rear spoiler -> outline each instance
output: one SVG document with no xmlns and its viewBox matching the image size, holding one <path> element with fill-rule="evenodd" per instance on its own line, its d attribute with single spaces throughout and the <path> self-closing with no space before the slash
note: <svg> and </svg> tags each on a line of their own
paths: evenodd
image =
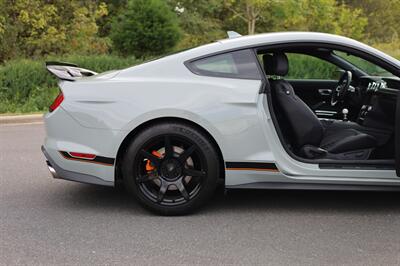
<svg viewBox="0 0 400 266">
<path fill-rule="evenodd" d="M 47 70 L 61 80 L 72 81 L 74 81 L 83 77 L 93 76 L 94 75 L 99 74 L 95 72 L 87 69 L 81 68 L 74 64 L 63 62 L 58 62 L 48 61 L 50 62 L 46 62 L 46 66 Z"/>
</svg>

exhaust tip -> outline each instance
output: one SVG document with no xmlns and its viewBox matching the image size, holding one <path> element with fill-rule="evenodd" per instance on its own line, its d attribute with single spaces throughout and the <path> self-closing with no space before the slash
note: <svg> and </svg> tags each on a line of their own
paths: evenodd
<svg viewBox="0 0 400 266">
<path fill-rule="evenodd" d="M 49 161 L 46 161 L 48 168 L 53 177 L 53 178 L 58 179 L 59 179 L 59 177 L 56 171 L 52 166 Z"/>
</svg>

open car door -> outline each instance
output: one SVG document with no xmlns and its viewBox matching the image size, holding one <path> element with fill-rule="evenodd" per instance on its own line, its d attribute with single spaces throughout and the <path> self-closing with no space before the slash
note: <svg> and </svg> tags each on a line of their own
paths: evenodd
<svg viewBox="0 0 400 266">
<path fill-rule="evenodd" d="M 396 173 L 397 176 L 400 177 L 400 90 L 397 94 L 396 107 L 395 126 L 395 146 Z"/>
</svg>

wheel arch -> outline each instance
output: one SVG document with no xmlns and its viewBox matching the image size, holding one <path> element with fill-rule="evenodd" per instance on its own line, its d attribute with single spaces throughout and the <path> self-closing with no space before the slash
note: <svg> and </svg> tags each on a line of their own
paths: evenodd
<svg viewBox="0 0 400 266">
<path fill-rule="evenodd" d="M 156 118 L 146 121 L 142 123 L 133 129 L 130 133 L 125 136 L 118 149 L 115 161 L 115 184 L 118 185 L 122 183 L 122 177 L 120 164 L 122 160 L 124 154 L 129 144 L 134 137 L 141 131 L 146 128 L 158 123 L 179 122 L 184 124 L 189 125 L 197 129 L 207 136 L 212 143 L 216 150 L 220 159 L 220 178 L 225 179 L 225 163 L 222 151 L 216 140 L 209 131 L 199 124 L 187 119 L 179 117 L 167 116 L 169 117 L 164 117 Z"/>
</svg>

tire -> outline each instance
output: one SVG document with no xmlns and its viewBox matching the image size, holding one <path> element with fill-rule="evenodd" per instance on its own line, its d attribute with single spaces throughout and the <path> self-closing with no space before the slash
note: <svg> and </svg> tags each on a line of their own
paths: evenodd
<svg viewBox="0 0 400 266">
<path fill-rule="evenodd" d="M 153 212 L 163 215 L 181 215 L 190 213 L 202 206 L 212 197 L 216 188 L 220 172 L 219 165 L 219 157 L 211 141 L 199 130 L 183 123 L 170 122 L 157 124 L 147 127 L 137 134 L 129 145 L 122 161 L 122 170 L 124 185 L 137 199 L 144 207 Z"/>
</svg>

